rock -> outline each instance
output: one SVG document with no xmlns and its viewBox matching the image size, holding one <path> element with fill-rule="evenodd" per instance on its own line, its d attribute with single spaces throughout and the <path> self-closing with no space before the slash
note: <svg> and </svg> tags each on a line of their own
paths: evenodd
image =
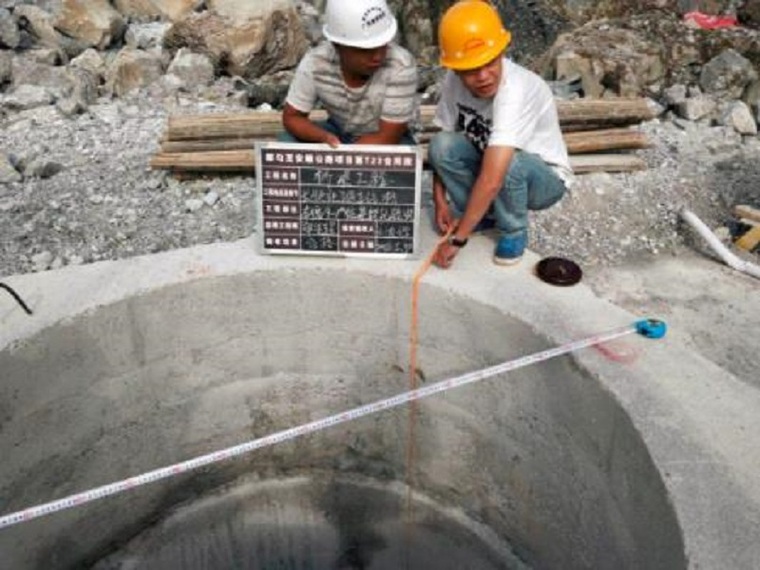
<svg viewBox="0 0 760 570">
<path fill-rule="evenodd" d="M 214 66 L 207 56 L 193 53 L 186 48 L 181 48 L 177 53 L 168 68 L 166 72 L 179 78 L 185 86 L 195 87 L 198 86 L 208 86 L 213 82 L 215 77 Z"/>
<path fill-rule="evenodd" d="M 218 193 L 212 190 L 211 190 L 204 195 L 203 202 L 209 206 L 214 206 L 218 201 L 220 197 Z"/>
<path fill-rule="evenodd" d="M 64 166 L 60 163 L 43 158 L 35 158 L 24 166 L 24 176 L 27 178 L 39 178 L 43 179 L 50 178 L 63 170 Z"/>
<path fill-rule="evenodd" d="M 163 15 L 161 11 L 153 0 L 113 0 L 114 8 L 123 16 L 133 21 L 141 21 L 150 20 Z"/>
<path fill-rule="evenodd" d="M 63 115 L 68 117 L 72 117 L 78 114 L 84 113 L 87 109 L 86 105 L 83 105 L 81 101 L 73 97 L 66 97 L 55 102 L 56 107 Z"/>
<path fill-rule="evenodd" d="M 68 57 L 75 57 L 85 50 L 88 46 L 80 41 L 62 34 L 55 29 L 53 18 L 50 13 L 36 6 L 23 4 L 14 8 L 14 15 L 21 29 L 27 32 L 34 40 L 37 45 L 58 49 Z"/>
<path fill-rule="evenodd" d="M 207 55 L 217 69 L 251 80 L 266 73 L 294 67 L 305 52 L 308 46 L 297 12 L 289 0 L 277 0 L 272 7 L 257 3 L 219 3 L 220 14 L 211 10 L 198 14 L 193 14 L 172 26 L 164 38 L 164 47 L 173 52 L 187 46 L 192 52 Z M 235 15 L 234 8 L 239 8 L 240 13 Z"/>
<path fill-rule="evenodd" d="M 52 253 L 48 251 L 43 251 L 43 252 L 36 254 L 31 257 L 32 267 L 33 265 L 33 271 L 44 271 L 49 269 L 54 257 Z"/>
<path fill-rule="evenodd" d="M 9 158 L 4 154 L 0 152 L 0 184 L 6 184 L 14 182 L 20 182 L 22 178 L 21 174 L 16 169 Z"/>
<path fill-rule="evenodd" d="M 0 8 L 0 48 L 15 49 L 19 46 L 21 40 L 19 30 L 16 22 L 9 11 L 3 8 Z"/>
<path fill-rule="evenodd" d="M 320 12 L 313 6 L 305 2 L 299 2 L 297 5 L 304 31 L 310 44 L 315 45 L 323 39 L 322 30 L 322 25 Z"/>
<path fill-rule="evenodd" d="M 695 121 L 708 116 L 717 109 L 717 102 L 711 97 L 707 95 L 700 95 L 687 99 L 676 107 L 677 113 L 683 118 L 690 120 Z"/>
<path fill-rule="evenodd" d="M 257 107 L 263 104 L 268 104 L 273 107 L 280 108 L 284 102 L 293 76 L 293 71 L 284 71 L 264 76 L 249 83 L 238 77 L 235 82 L 235 87 L 244 91 L 247 95 L 247 105 L 251 107 Z"/>
<path fill-rule="evenodd" d="M 89 72 L 94 77 L 99 81 L 104 76 L 106 68 L 104 60 L 100 53 L 96 50 L 92 48 L 89 48 L 70 62 L 70 67 L 85 70 Z"/>
<path fill-rule="evenodd" d="M 663 91 L 663 98 L 666 103 L 671 106 L 675 106 L 684 103 L 687 97 L 687 88 L 682 84 L 677 84 L 668 88 Z"/>
<path fill-rule="evenodd" d="M 159 47 L 162 45 L 164 36 L 171 24 L 164 22 L 150 22 L 152 23 L 134 24 L 128 26 L 125 36 L 125 41 L 126 45 L 133 48 L 146 50 L 152 48 Z"/>
<path fill-rule="evenodd" d="M 70 90 L 70 86 L 65 67 L 39 63 L 35 59 L 28 51 L 13 58 L 12 63 L 12 82 L 14 86 L 27 85 L 33 85 L 47 88 L 49 92 L 59 96 L 62 96 Z"/>
<path fill-rule="evenodd" d="M 75 113 L 79 113 L 85 110 L 98 99 L 101 76 L 96 76 L 88 70 L 76 67 L 71 67 L 66 71 L 71 85 L 71 89 L 65 97 L 74 104 Z"/>
<path fill-rule="evenodd" d="M 200 199 L 189 199 L 185 201 L 185 207 L 188 212 L 195 212 L 201 209 L 204 205 L 204 201 Z"/>
<path fill-rule="evenodd" d="M 4 96 L 0 97 L 0 108 L 15 110 L 26 110 L 49 105 L 54 101 L 54 97 L 46 87 L 34 85 L 23 84 L 13 89 L 12 92 Z"/>
<path fill-rule="evenodd" d="M 586 97 L 601 97 L 608 93 L 616 95 L 629 97 L 641 95 L 647 86 L 663 79 L 665 72 L 664 58 L 660 46 L 638 31 L 609 24 L 603 25 L 599 22 L 593 21 L 570 33 L 561 35 L 552 47 L 546 57 L 549 66 L 553 72 L 544 67 L 544 76 L 552 75 L 559 80 L 580 76 L 583 92 Z"/>
<path fill-rule="evenodd" d="M 721 114 L 718 120 L 718 124 L 731 127 L 740 134 L 745 135 L 756 135 L 758 132 L 757 124 L 748 105 L 741 101 L 735 101 L 728 104 L 726 108 Z"/>
<path fill-rule="evenodd" d="M 61 10 L 54 24 L 55 28 L 70 37 L 80 40 L 89 47 L 104 49 L 121 40 L 125 27 L 125 22 L 121 15 L 109 4 L 108 0 L 63 0 Z"/>
<path fill-rule="evenodd" d="M 39 48 L 30 50 L 26 53 L 34 62 L 50 66 L 54 66 L 61 65 L 61 53 L 58 49 L 50 48 Z"/>
<path fill-rule="evenodd" d="M 153 0 L 154 5 L 161 11 L 161 13 L 173 22 L 179 21 L 203 5 L 203 0 Z"/>
<path fill-rule="evenodd" d="M 115 95 L 120 96 L 130 91 L 144 87 L 158 80 L 163 75 L 163 64 L 159 55 L 130 48 L 124 48 L 118 54 L 106 71 L 106 90 Z"/>
<path fill-rule="evenodd" d="M 707 62 L 703 67 L 699 79 L 699 85 L 705 92 L 719 94 L 732 98 L 739 98 L 750 83 L 759 78 L 750 61 L 733 49 L 729 48 L 716 57 Z"/>
<path fill-rule="evenodd" d="M 742 100 L 748 105 L 755 115 L 756 121 L 760 123 L 760 80 L 756 80 L 746 87 Z"/>
</svg>

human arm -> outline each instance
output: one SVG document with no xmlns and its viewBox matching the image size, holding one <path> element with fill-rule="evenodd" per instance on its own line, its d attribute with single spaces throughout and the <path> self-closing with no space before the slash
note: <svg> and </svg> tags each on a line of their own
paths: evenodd
<svg viewBox="0 0 760 570">
<path fill-rule="evenodd" d="M 286 102 L 282 114 L 283 127 L 298 140 L 306 142 L 325 143 L 334 148 L 339 147 L 340 141 L 338 137 L 314 123 L 309 118 L 308 113 L 303 112 Z"/>
<path fill-rule="evenodd" d="M 514 147 L 494 146 L 488 146 L 484 152 L 480 171 L 471 191 L 465 211 L 458 223 L 452 237 L 458 240 L 467 240 L 475 227 L 485 214 L 503 185 L 504 180 L 515 151 Z M 438 248 L 434 257 L 434 262 L 440 267 L 448 269 L 461 248 L 455 246 L 448 242 L 444 242 Z"/>
<path fill-rule="evenodd" d="M 451 228 L 455 227 L 456 221 L 452 215 L 446 194 L 446 190 L 440 177 L 434 171 L 433 176 L 433 197 L 436 226 L 440 234 L 446 234 Z"/>
</svg>

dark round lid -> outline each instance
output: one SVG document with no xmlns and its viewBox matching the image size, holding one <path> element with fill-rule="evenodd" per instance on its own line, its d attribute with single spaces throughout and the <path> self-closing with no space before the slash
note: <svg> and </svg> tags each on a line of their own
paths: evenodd
<svg viewBox="0 0 760 570">
<path fill-rule="evenodd" d="M 536 267 L 536 273 L 541 280 L 550 284 L 560 286 L 569 286 L 577 284 L 582 279 L 582 270 L 576 263 L 568 259 L 557 257 L 548 257 L 539 261 Z"/>
</svg>

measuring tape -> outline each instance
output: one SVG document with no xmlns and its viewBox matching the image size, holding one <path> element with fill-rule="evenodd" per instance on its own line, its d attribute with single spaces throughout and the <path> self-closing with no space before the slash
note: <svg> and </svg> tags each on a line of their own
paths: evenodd
<svg viewBox="0 0 760 570">
<path fill-rule="evenodd" d="M 662 338 L 666 331 L 665 322 L 654 319 L 645 319 L 626 326 L 517 359 L 409 391 L 337 414 L 231 447 L 76 494 L 51 502 L 32 507 L 0 517 L 0 529 L 91 502 L 144 485 L 175 476 L 241 455 L 257 449 L 287 441 L 340 424 L 373 414 L 497 375 L 634 333 L 650 338 Z"/>
</svg>

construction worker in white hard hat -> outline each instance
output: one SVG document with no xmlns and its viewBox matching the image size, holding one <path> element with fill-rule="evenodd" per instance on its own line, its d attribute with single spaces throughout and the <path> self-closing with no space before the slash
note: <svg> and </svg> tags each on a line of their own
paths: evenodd
<svg viewBox="0 0 760 570">
<path fill-rule="evenodd" d="M 436 225 L 443 234 L 453 230 L 448 240 L 438 247 L 434 260 L 441 267 L 448 268 L 474 231 L 494 227 L 500 233 L 493 256 L 494 263 L 505 265 L 517 263 L 522 257 L 528 238 L 528 211 L 547 208 L 560 200 L 574 178 L 560 128 L 556 106 L 550 87 L 537 75 L 507 58 L 505 54 L 512 36 L 504 27 L 497 11 L 489 2 L 478 0 L 462 0 L 449 8 L 442 17 L 438 30 L 441 65 L 448 69 L 442 85 L 434 122 L 443 130 L 434 136 L 429 145 L 429 161 L 434 171 L 433 189 Z"/>
<path fill-rule="evenodd" d="M 323 33 L 326 41 L 311 49 L 298 65 L 286 99 L 282 116 L 285 131 L 279 140 L 322 143 L 335 147 L 341 143 L 374 144 L 415 144 L 408 127 L 416 113 L 418 76 L 415 59 L 408 51 L 393 43 L 397 30 L 397 21 L 384 0 L 327 0 Z M 319 105 L 327 111 L 328 120 L 318 123 L 310 120 L 309 113 Z"/>
</svg>

